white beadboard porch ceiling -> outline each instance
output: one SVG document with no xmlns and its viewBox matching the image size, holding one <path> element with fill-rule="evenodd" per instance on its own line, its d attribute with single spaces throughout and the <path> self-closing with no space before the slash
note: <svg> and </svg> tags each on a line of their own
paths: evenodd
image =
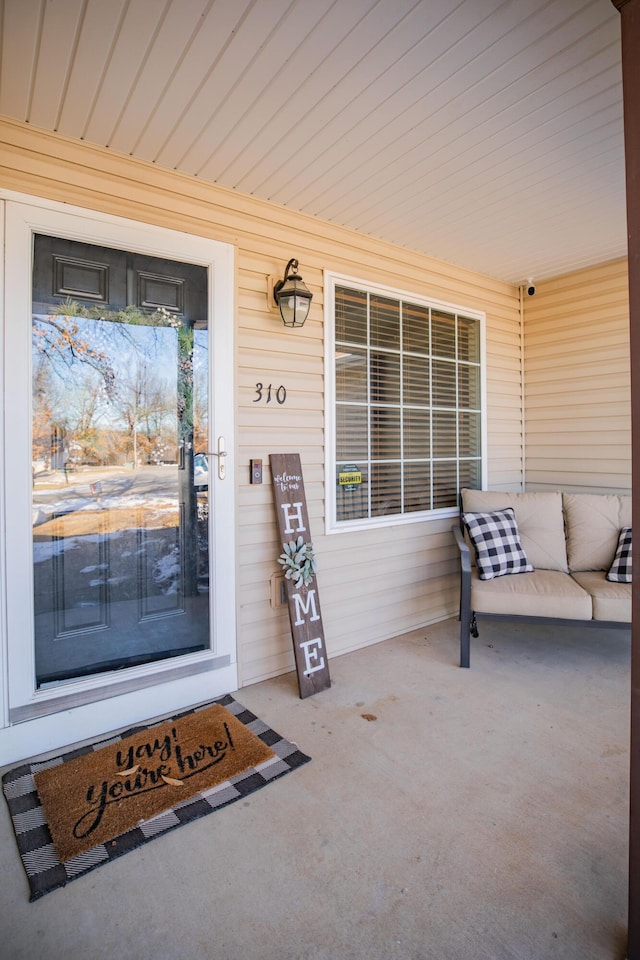
<svg viewBox="0 0 640 960">
<path fill-rule="evenodd" d="M 210 181 L 511 282 L 542 279 L 627 254 L 619 13 L 609 0 L 17 0 L 2 0 L 0 111 L 2 115 Z"/>
</svg>

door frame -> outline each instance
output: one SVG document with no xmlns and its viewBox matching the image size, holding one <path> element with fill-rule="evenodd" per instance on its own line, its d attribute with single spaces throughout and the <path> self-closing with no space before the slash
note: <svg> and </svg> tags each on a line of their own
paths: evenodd
<svg viewBox="0 0 640 960">
<path fill-rule="evenodd" d="M 0 375 L 4 410 L 1 432 L 3 490 L 0 514 L 0 586 L 4 615 L 0 624 L 0 765 L 220 696 L 237 689 L 234 433 L 234 248 L 227 243 L 0 189 L 5 271 L 0 269 L 1 321 L 5 357 Z M 218 436 L 226 440 L 226 477 L 221 481 L 212 462 L 209 480 L 212 608 L 211 612 L 212 650 L 167 661 L 77 681 L 47 690 L 34 690 L 33 642 L 25 653 L 24 635 L 33 637 L 31 506 L 31 340 L 30 331 L 33 233 L 43 233 L 202 265 L 208 268 L 210 437 L 210 447 L 217 450 Z"/>
</svg>

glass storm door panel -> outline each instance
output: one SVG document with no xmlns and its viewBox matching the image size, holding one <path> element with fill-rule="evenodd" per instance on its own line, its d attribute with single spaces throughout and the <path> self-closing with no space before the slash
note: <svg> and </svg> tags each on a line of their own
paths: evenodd
<svg viewBox="0 0 640 960">
<path fill-rule="evenodd" d="M 209 572 L 209 477 L 207 268 L 44 235 L 35 235 L 32 301 L 32 486 L 35 689 L 207 650 L 211 646 Z"/>
</svg>

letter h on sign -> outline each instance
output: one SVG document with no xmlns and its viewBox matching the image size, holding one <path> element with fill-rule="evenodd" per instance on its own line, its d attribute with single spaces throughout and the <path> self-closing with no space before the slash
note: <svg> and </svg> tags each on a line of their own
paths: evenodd
<svg viewBox="0 0 640 960">
<path fill-rule="evenodd" d="M 302 513 L 303 504 L 301 500 L 294 503 L 281 503 L 280 505 L 283 513 L 284 525 L 283 531 L 285 535 L 300 534 L 307 531 L 307 527 L 304 524 Z M 291 526 L 292 522 L 295 522 L 296 526 Z"/>
<path fill-rule="evenodd" d="M 310 584 L 297 587 L 293 579 L 285 579 L 288 607 L 291 626 L 300 697 L 305 698 L 331 686 L 320 608 L 317 584 L 313 579 Z M 282 546 L 291 539 L 303 536 L 308 539 L 309 523 L 299 454 L 271 454 L 270 461 L 276 508 L 276 514 Z"/>
</svg>

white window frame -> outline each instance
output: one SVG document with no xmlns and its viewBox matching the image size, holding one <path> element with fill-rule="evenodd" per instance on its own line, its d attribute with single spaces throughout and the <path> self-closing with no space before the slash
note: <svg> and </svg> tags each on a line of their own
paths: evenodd
<svg viewBox="0 0 640 960">
<path fill-rule="evenodd" d="M 336 394 L 335 371 L 335 288 L 342 285 L 365 292 L 410 302 L 420 306 L 462 315 L 467 318 L 478 320 L 480 325 L 480 365 L 481 483 L 483 488 L 487 485 L 486 342 L 486 312 L 377 283 L 330 271 L 324 271 L 325 391 L 325 533 L 331 534 L 427 521 L 456 516 L 458 512 L 458 506 L 425 511 L 337 521 L 336 482 Z"/>
</svg>

